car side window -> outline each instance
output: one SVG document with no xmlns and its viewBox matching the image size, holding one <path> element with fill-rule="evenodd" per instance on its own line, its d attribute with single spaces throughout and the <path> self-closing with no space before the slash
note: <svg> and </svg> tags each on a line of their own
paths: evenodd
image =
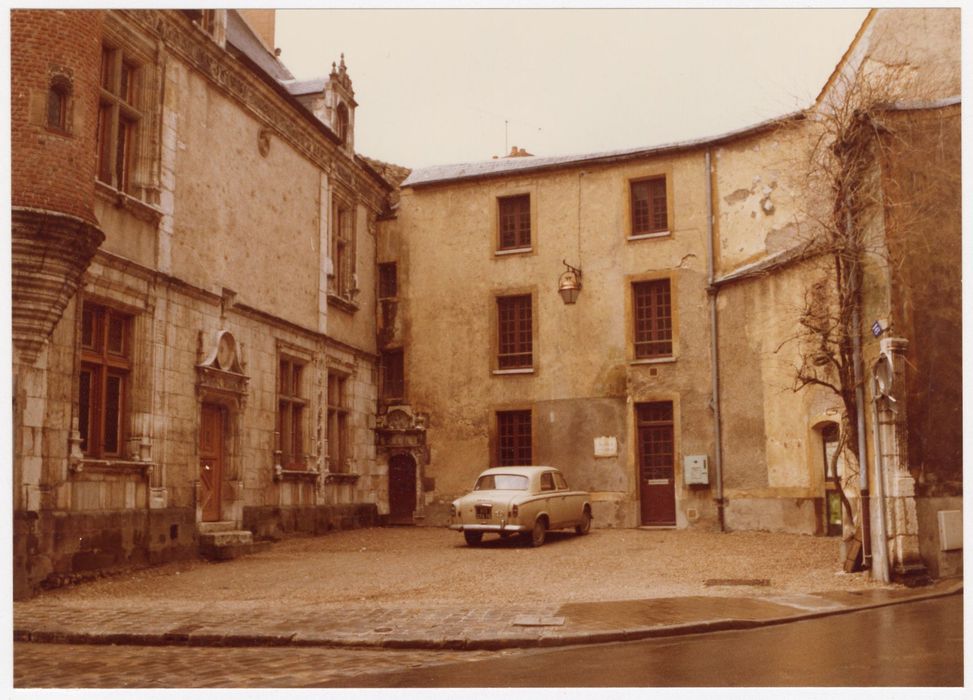
<svg viewBox="0 0 973 700">
<path fill-rule="evenodd" d="M 556 485 L 558 490 L 568 490 L 568 486 L 562 474 L 555 472 L 553 474 Z"/>
<path fill-rule="evenodd" d="M 540 483 L 542 491 L 549 491 L 555 489 L 553 476 L 553 472 L 546 472 L 542 474 Z"/>
</svg>

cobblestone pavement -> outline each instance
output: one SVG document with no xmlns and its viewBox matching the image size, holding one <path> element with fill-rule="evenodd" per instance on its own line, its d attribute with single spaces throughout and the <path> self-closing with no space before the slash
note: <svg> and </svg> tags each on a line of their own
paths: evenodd
<svg viewBox="0 0 973 700">
<path fill-rule="evenodd" d="M 431 527 L 356 531 L 282 541 L 264 552 L 226 563 L 188 561 L 120 575 L 42 594 L 14 605 L 15 676 L 19 685 L 131 687 L 130 666 L 138 670 L 137 682 L 157 685 L 270 686 L 281 684 L 308 686 L 328 682 L 328 674 L 383 670 L 373 664 L 409 665 L 476 657 L 512 647 L 543 647 L 633 639 L 755 626 L 962 590 L 962 581 L 946 581 L 921 591 L 875 584 L 864 574 L 841 574 L 834 540 L 763 533 L 698 533 L 601 530 L 585 537 L 557 536 L 539 550 L 497 540 L 477 548 L 466 547 L 455 533 Z M 193 676 L 196 667 L 213 669 L 213 675 Z"/>
<path fill-rule="evenodd" d="M 452 652 L 332 649 L 328 648 L 210 648 L 79 645 L 18 643 L 14 647 L 14 686 L 18 688 L 135 688 L 272 687 L 289 688 L 321 686 L 340 678 L 411 669 L 439 664 L 484 660 L 506 652 Z"/>
</svg>

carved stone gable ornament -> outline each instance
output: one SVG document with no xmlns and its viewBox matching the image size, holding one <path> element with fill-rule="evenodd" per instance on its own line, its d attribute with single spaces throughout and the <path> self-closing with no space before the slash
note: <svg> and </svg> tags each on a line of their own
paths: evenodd
<svg viewBox="0 0 973 700">
<path fill-rule="evenodd" d="M 210 336 L 209 340 L 201 338 L 206 355 L 202 362 L 197 365 L 197 388 L 204 392 L 217 392 L 224 395 L 229 394 L 242 399 L 246 395 L 249 378 L 245 374 L 237 342 L 229 331 L 221 330 Z"/>
<path fill-rule="evenodd" d="M 219 330 L 211 338 L 211 342 L 204 345 L 207 355 L 199 366 L 222 370 L 239 374 L 243 374 L 236 341 L 233 335 L 229 331 Z"/>
</svg>

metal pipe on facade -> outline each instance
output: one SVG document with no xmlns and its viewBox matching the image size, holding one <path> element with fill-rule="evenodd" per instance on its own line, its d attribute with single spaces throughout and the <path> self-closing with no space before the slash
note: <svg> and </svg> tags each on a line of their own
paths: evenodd
<svg viewBox="0 0 973 700">
<path fill-rule="evenodd" d="M 717 297 L 718 289 L 714 284 L 715 276 L 714 264 L 713 216 L 711 151 L 707 149 L 705 153 L 707 218 L 707 291 L 709 300 L 712 377 L 712 388 L 711 407 L 713 412 L 715 445 L 714 468 L 716 483 L 716 501 L 719 527 L 721 531 L 725 531 L 725 519 L 723 490 L 721 424 L 719 382 L 719 363 Z"/>
</svg>

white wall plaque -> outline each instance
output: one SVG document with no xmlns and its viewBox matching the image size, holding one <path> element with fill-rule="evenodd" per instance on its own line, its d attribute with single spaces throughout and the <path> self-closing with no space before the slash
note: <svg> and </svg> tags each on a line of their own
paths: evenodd
<svg viewBox="0 0 973 700">
<path fill-rule="evenodd" d="M 602 436 L 594 438 L 594 457 L 616 457 L 618 453 L 617 438 L 613 436 Z"/>
</svg>

